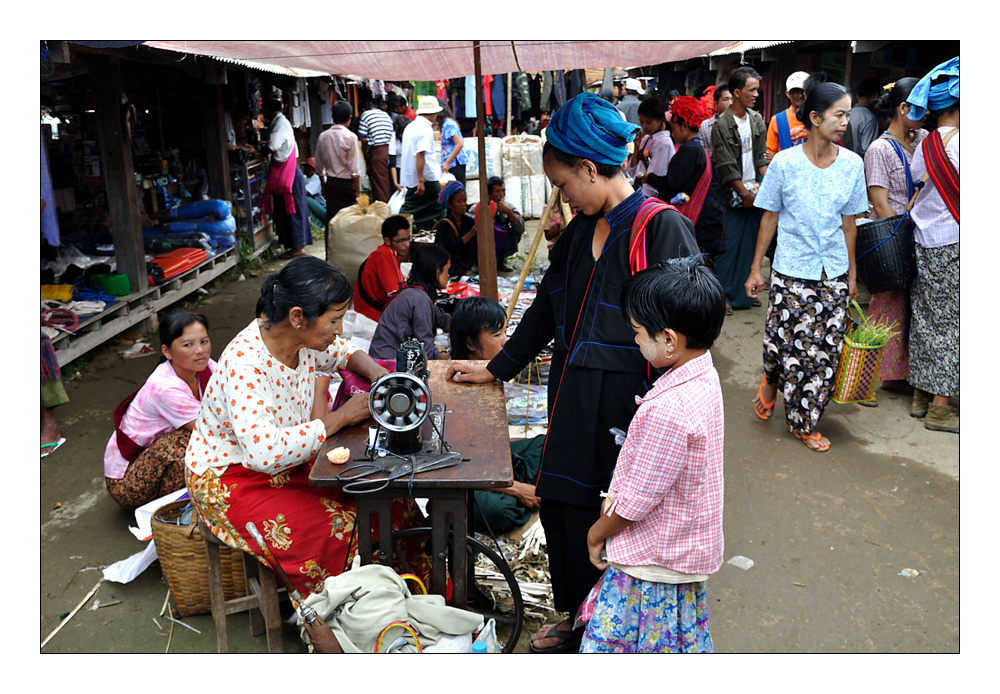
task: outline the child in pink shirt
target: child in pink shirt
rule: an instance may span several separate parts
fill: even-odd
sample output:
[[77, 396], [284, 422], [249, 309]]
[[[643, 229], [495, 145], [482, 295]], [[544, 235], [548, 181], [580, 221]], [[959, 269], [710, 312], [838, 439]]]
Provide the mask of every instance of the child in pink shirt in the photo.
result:
[[587, 534], [591, 563], [605, 571], [581, 645], [581, 652], [712, 652], [704, 582], [721, 567], [723, 556], [723, 404], [720, 383], [709, 349], [720, 334], [725, 312], [725, 292], [711, 271], [696, 257], [665, 261], [628, 279], [621, 289], [622, 306], [640, 351], [653, 367], [668, 369], [641, 399], [619, 456], [601, 516]]

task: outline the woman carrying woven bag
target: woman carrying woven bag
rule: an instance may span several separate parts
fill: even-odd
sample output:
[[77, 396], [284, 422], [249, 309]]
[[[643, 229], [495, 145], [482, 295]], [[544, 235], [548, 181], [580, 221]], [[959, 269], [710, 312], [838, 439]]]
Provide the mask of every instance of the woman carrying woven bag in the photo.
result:
[[[875, 213], [874, 219], [885, 219], [903, 214], [915, 190], [910, 164], [915, 151], [928, 132], [921, 127], [924, 119], [913, 118], [913, 106], [905, 102], [919, 78], [908, 77], [898, 80], [889, 92], [882, 95], [878, 102], [879, 114], [890, 121], [885, 133], [870, 145], [864, 157], [868, 196]], [[868, 313], [873, 321], [883, 320], [889, 324], [897, 321], [903, 329], [893, 336], [885, 347], [880, 372], [882, 388], [888, 390], [901, 390], [908, 393], [913, 391], [906, 381], [908, 374], [908, 339], [910, 316], [910, 288], [901, 288], [872, 293]], [[878, 404], [877, 399], [860, 403], [870, 407]]]
[[907, 99], [918, 116], [929, 110], [936, 118], [938, 127], [924, 139], [913, 158], [912, 172], [915, 177], [927, 176], [927, 183], [918, 196], [912, 209], [917, 267], [917, 276], [911, 289], [912, 317], [909, 351], [909, 383], [915, 388], [911, 416], [925, 418], [925, 429], [959, 433], [959, 412], [950, 402], [959, 389], [959, 246], [959, 57], [938, 66], [918, 82]]
[[[805, 83], [806, 98], [797, 116], [810, 134], [803, 145], [781, 151], [773, 157], [754, 204], [765, 210], [759, 231], [753, 264], [744, 289], [751, 298], [768, 286], [768, 311], [765, 328], [762, 379], [753, 406], [758, 417], [767, 421], [772, 416], [781, 385], [787, 429], [813, 451], [827, 451], [831, 443], [815, 429], [833, 392], [846, 321], [848, 300], [856, 298], [855, 216], [868, 208], [861, 157], [837, 144], [847, 127], [852, 97], [842, 85], [826, 82], [821, 74], [811, 76]], [[777, 231], [777, 244], [768, 285], [764, 283], [760, 270], [766, 250]]]

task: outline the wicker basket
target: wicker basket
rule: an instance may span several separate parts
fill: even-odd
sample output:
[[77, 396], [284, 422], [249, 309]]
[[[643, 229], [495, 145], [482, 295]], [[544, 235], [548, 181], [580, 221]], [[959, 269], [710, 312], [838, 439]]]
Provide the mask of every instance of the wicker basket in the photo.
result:
[[895, 289], [905, 289], [909, 287], [916, 275], [916, 266], [912, 217], [906, 214], [857, 225], [856, 252], [857, 277], [872, 294]]
[[[199, 533], [197, 525], [197, 514], [192, 514], [191, 522], [185, 526], [175, 524], [189, 500], [183, 499], [166, 504], [157, 510], [151, 519], [152, 533], [164, 577], [171, 592], [177, 611], [183, 616], [211, 613], [208, 579], [208, 570], [204, 538]], [[242, 552], [223, 545], [220, 550], [223, 593], [226, 600], [246, 596]]]
[[874, 400], [876, 396], [876, 386], [880, 379], [880, 367], [884, 352], [885, 344], [875, 345], [864, 345], [853, 342], [845, 336], [835, 379], [835, 387], [830, 399], [839, 404], [844, 404]]

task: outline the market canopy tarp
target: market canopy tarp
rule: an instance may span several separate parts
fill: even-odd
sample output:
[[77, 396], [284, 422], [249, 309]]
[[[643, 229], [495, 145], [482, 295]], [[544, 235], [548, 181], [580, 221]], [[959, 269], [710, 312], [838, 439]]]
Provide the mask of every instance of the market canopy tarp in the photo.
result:
[[[428, 81], [463, 77], [476, 74], [472, 41], [145, 41], [145, 46], [191, 54], [264, 63], [319, 72], [387, 81]], [[480, 42], [482, 74], [552, 70], [655, 65], [703, 56], [735, 43], [731, 41], [610, 41], [538, 40], [508, 41], [489, 40]]]

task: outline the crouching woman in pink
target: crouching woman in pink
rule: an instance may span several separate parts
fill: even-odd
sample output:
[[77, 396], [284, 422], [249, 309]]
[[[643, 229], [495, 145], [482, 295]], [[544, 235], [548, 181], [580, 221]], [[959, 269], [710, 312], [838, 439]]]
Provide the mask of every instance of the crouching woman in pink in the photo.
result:
[[628, 279], [621, 289], [623, 310], [643, 356], [655, 368], [668, 368], [645, 396], [636, 399], [639, 405], [620, 453], [600, 517], [591, 527], [587, 538], [590, 560], [598, 569], [606, 569], [581, 645], [581, 652], [649, 653], [654, 652], [711, 652], [713, 648], [708, 621], [706, 580], [720, 569], [723, 557], [723, 402], [719, 378], [709, 349], [720, 334], [725, 312], [725, 293], [717, 279], [697, 257], [665, 261]]

